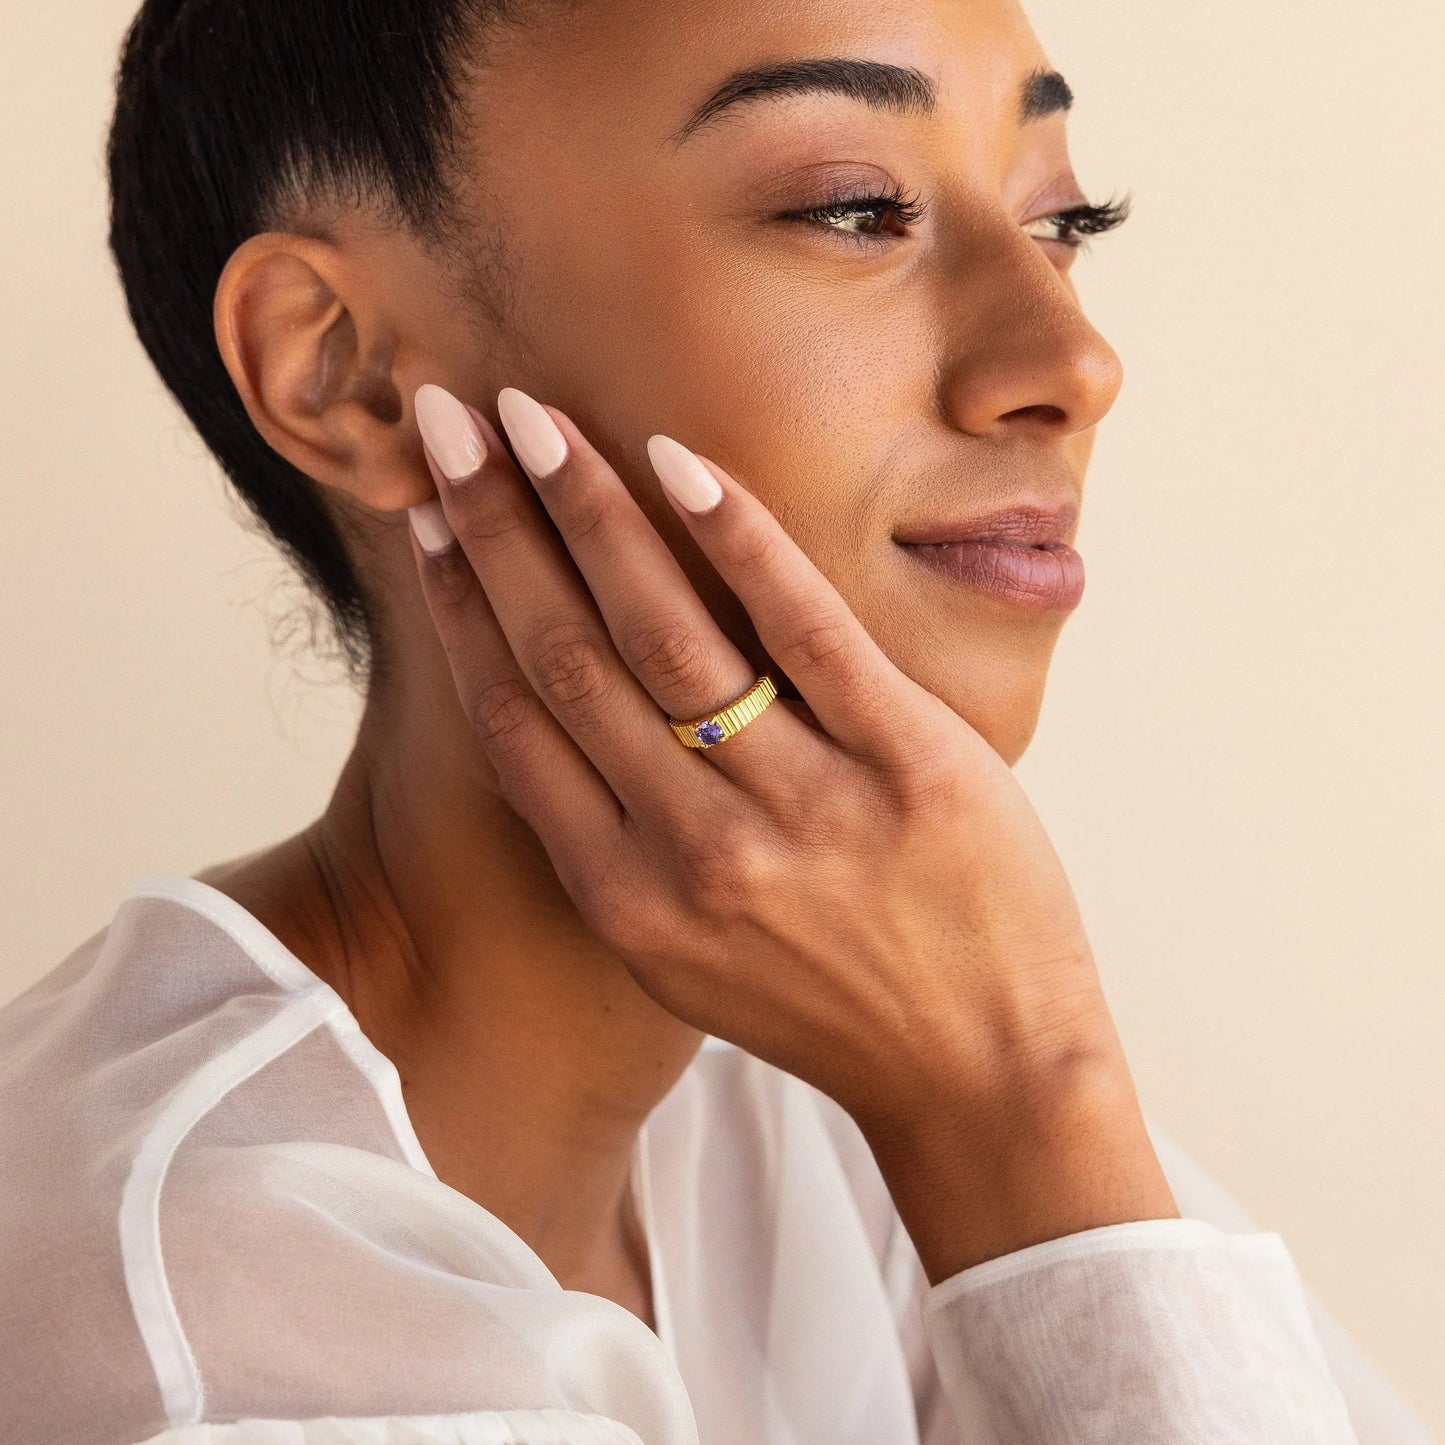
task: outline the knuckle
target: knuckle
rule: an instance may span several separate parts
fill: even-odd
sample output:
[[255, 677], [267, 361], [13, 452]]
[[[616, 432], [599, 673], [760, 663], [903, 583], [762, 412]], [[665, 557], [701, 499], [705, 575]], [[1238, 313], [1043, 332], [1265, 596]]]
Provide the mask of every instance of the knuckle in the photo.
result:
[[758, 916], [785, 883], [785, 858], [770, 836], [753, 827], [735, 825], [712, 829], [688, 847], [684, 863], [684, 887], [694, 907], [719, 921]]
[[766, 570], [774, 555], [775, 539], [765, 528], [750, 520], [742, 522], [720, 542], [719, 549], [726, 564], [741, 571]]
[[[608, 497], [597, 489], [585, 486], [579, 478], [569, 478], [570, 488], [565, 487], [566, 507], [562, 528], [569, 542], [585, 542], [604, 538], [615, 514]], [[561, 471], [567, 471], [565, 464]]]
[[514, 753], [536, 720], [535, 710], [538, 700], [525, 679], [515, 674], [508, 674], [488, 681], [475, 691], [469, 711], [469, 720], [478, 737], [488, 749], [506, 753]]
[[644, 624], [626, 635], [621, 650], [632, 669], [646, 679], [680, 691], [706, 683], [709, 672], [707, 651], [694, 629], [678, 618], [651, 624]]
[[597, 705], [611, 691], [612, 675], [603, 643], [595, 628], [565, 621], [544, 628], [534, 640], [532, 653], [537, 689], [550, 701], [567, 708], [584, 709]]
[[771, 896], [783, 881], [784, 871], [784, 860], [778, 847], [767, 838], [750, 832], [740, 841], [735, 841], [728, 870], [728, 883], [733, 894], [745, 900], [757, 900]]
[[963, 780], [954, 751], [935, 738], [909, 731], [895, 738], [893, 750], [886, 773], [888, 791], [895, 805], [905, 814], [915, 817], [955, 816], [964, 800]]
[[803, 668], [845, 663], [851, 659], [853, 643], [851, 631], [840, 618], [824, 617], [810, 622], [789, 634], [781, 646], [784, 657], [780, 659], [786, 671], [789, 664]]
[[522, 531], [527, 520], [520, 509], [498, 489], [484, 487], [475, 489], [470, 504], [461, 509], [461, 514], [453, 524], [464, 549], [472, 553], [482, 552], [505, 543]]

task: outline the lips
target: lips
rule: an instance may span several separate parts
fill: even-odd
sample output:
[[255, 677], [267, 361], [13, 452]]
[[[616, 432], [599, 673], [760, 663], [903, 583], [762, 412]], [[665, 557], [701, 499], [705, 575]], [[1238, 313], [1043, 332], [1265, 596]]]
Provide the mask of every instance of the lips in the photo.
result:
[[1064, 544], [1068, 535], [1072, 533], [1078, 521], [1078, 505], [1067, 499], [1050, 504], [1020, 499], [1009, 505], [985, 514], [933, 523], [895, 534], [894, 540], [900, 544], [917, 546], [965, 542], [997, 541], [1039, 547]]
[[1067, 611], [1078, 605], [1085, 585], [1082, 557], [1064, 541], [1078, 521], [1078, 504], [1067, 500], [1049, 506], [1025, 499], [987, 514], [933, 524], [894, 536], [909, 554], [936, 572], [1031, 611]]

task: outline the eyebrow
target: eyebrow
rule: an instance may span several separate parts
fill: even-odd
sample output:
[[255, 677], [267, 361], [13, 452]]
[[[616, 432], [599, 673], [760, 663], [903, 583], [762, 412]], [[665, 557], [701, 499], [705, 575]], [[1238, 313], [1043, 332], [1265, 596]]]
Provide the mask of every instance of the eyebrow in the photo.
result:
[[[876, 109], [927, 116], [937, 109], [938, 93], [937, 82], [920, 70], [862, 58], [842, 57], [806, 59], [769, 63], [733, 72], [693, 112], [672, 138], [678, 145], [729, 108], [770, 97], [811, 93], [837, 93]], [[1017, 115], [1020, 126], [1058, 112], [1067, 112], [1073, 104], [1073, 94], [1061, 73], [1041, 66], [1024, 78], [1018, 96]]]

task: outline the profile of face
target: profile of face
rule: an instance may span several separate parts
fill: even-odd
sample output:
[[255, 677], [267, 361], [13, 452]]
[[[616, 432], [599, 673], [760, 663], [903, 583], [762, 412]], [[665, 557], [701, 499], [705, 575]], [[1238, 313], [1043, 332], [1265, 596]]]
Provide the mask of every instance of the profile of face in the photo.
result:
[[[800, 0], [769, 7], [724, 0], [598, 0], [544, 6], [531, 21], [501, 32], [469, 97], [468, 258], [489, 294], [461, 304], [433, 258], [405, 239], [355, 231], [350, 261], [326, 276], [353, 315], [344, 337], [281, 324], [302, 293], [251, 291], [244, 279], [224, 278], [217, 309], [269, 359], [241, 387], [268, 440], [311, 475], [370, 507], [395, 512], [432, 494], [409, 409], [416, 386], [437, 381], [494, 419], [497, 390], [513, 385], [566, 412], [623, 477], [725, 630], [759, 668], [767, 663], [748, 620], [660, 493], [644, 443], [661, 431], [719, 463], [763, 501], [836, 587], [893, 663], [971, 723], [1010, 764], [1024, 752], [1036, 726], [1049, 661], [1067, 610], [1028, 608], [941, 574], [894, 539], [1015, 502], [1078, 503], [1095, 429], [1122, 384], [1119, 357], [1081, 313], [1070, 269], [1078, 254], [1048, 218], [1088, 200], [1070, 169], [1062, 103], [1021, 116], [1021, 87], [1050, 64], [1015, 0]], [[404, 522], [369, 550], [366, 569], [397, 628], [426, 625]], [[733, 73], [825, 57], [835, 65], [804, 83], [734, 86], [699, 118], [693, 112]], [[329, 386], [361, 406], [317, 405]]]

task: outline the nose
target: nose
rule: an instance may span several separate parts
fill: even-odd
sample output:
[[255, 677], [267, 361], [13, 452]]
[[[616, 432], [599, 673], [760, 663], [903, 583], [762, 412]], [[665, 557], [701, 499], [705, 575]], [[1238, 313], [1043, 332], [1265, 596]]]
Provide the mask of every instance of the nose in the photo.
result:
[[957, 270], [947, 290], [951, 345], [939, 382], [939, 405], [951, 425], [971, 435], [1002, 440], [1012, 435], [1063, 438], [1096, 425], [1112, 406], [1122, 385], [1123, 371], [1119, 355], [1083, 314], [1070, 278], [1051, 261], [1045, 250], [1055, 245], [1029, 237], [1005, 217], [998, 230], [972, 245], [960, 269], [966, 281], [960, 286]]

